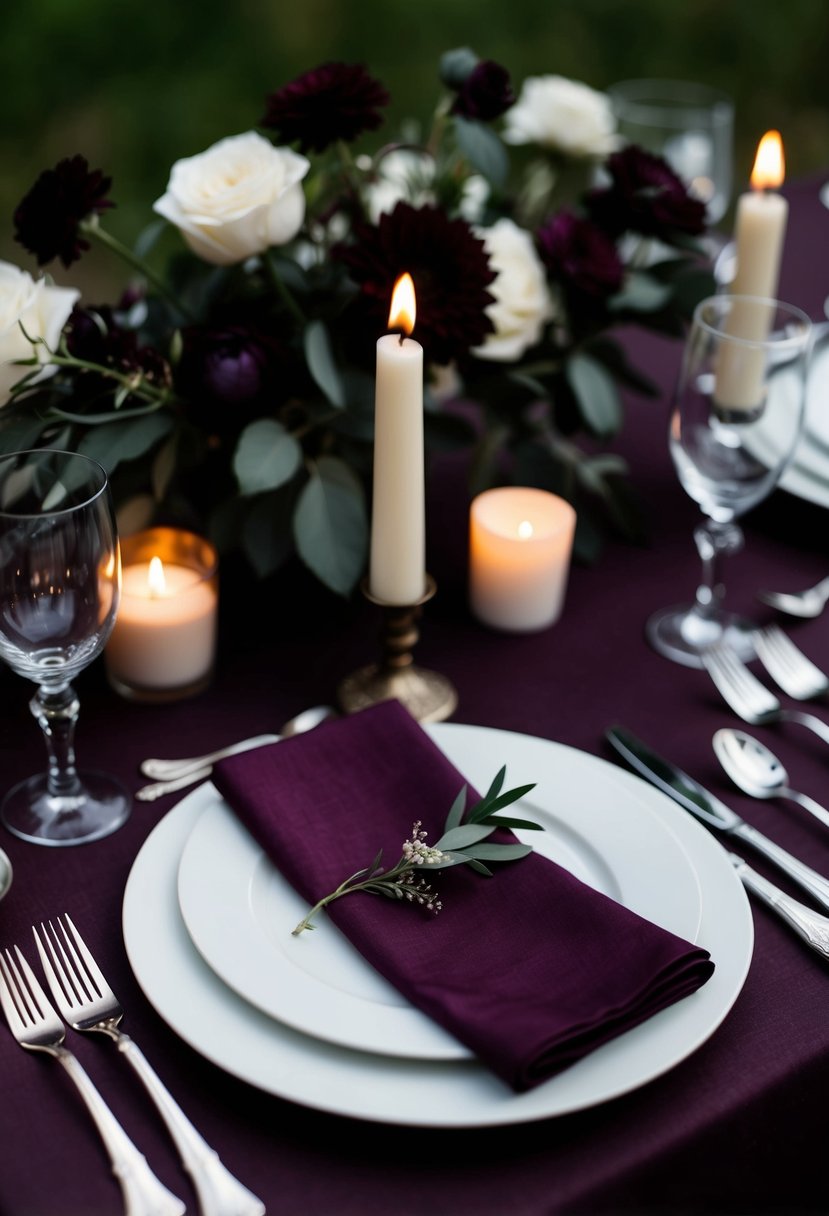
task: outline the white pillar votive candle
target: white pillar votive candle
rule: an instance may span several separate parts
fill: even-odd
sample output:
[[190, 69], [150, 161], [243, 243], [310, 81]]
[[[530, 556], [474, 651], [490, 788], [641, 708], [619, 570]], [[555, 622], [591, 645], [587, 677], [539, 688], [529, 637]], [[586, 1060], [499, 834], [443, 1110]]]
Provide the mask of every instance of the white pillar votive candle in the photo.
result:
[[108, 679], [115, 689], [130, 700], [165, 701], [191, 696], [205, 688], [212, 674], [216, 645], [218, 596], [217, 557], [214, 546], [193, 533], [171, 528], [155, 528], [121, 540], [122, 570], [121, 595], [115, 625], [105, 651]]
[[484, 624], [513, 633], [536, 631], [552, 625], [560, 616], [565, 597], [576, 518], [575, 510], [568, 502], [546, 491], [521, 487], [504, 487], [485, 491], [473, 500], [470, 512], [470, 603], [473, 612]]

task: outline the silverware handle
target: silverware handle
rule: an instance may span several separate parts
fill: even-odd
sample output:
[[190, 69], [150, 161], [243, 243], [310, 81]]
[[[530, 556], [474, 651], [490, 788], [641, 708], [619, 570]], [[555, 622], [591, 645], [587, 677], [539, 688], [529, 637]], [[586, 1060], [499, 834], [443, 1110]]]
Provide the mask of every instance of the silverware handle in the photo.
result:
[[200, 769], [230, 755], [234, 755], [279, 741], [279, 736], [272, 733], [249, 738], [198, 757], [168, 760], [151, 758], [142, 762], [139, 769], [145, 776], [161, 780], [174, 779], [192, 770]]
[[811, 730], [825, 742], [829, 744], [829, 724], [812, 714], [794, 710], [786, 709], [780, 711], [780, 717], [786, 720], [796, 722]]
[[126, 1216], [181, 1216], [185, 1211], [185, 1204], [164, 1186], [152, 1172], [143, 1156], [127, 1135], [78, 1060], [64, 1047], [56, 1047], [54, 1053], [78, 1089], [97, 1127], [109, 1155], [113, 1171], [122, 1189]]
[[137, 800], [144, 801], [153, 801], [165, 795], [185, 788], [209, 777], [212, 771], [212, 767], [208, 766], [184, 774], [172, 780], [158, 781], [139, 788], [134, 795]]
[[802, 938], [818, 953], [829, 960], [829, 919], [815, 912], [791, 897], [750, 868], [741, 858], [734, 854], [730, 854], [731, 859], [737, 873], [746, 888], [770, 907]]
[[119, 1032], [117, 1039], [118, 1048], [137, 1074], [157, 1108], [177, 1148], [183, 1164], [190, 1176], [198, 1196], [202, 1216], [263, 1216], [265, 1209], [263, 1202], [237, 1180], [223, 1164], [218, 1155], [205, 1141], [181, 1109], [135, 1042], [126, 1034]]
[[829, 810], [808, 795], [795, 791], [788, 790], [786, 795], [793, 800], [826, 826], [829, 826]]
[[821, 875], [797, 859], [747, 823], [742, 822], [730, 834], [745, 841], [775, 864], [778, 868], [809, 893], [822, 908], [829, 911], [829, 881]]

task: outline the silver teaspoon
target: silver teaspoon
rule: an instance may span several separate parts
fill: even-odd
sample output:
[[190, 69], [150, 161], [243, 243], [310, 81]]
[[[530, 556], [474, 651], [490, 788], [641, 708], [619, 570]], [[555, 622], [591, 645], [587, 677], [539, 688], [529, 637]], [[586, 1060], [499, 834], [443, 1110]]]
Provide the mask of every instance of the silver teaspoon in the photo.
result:
[[11, 862], [7, 854], [0, 848], [0, 900], [4, 897], [8, 891], [12, 883], [13, 872]]
[[810, 797], [791, 788], [788, 774], [781, 762], [768, 748], [757, 739], [742, 731], [724, 727], [714, 734], [713, 743], [714, 750], [723, 768], [737, 786], [751, 796], [768, 799], [782, 797], [796, 802], [825, 825], [829, 827], [829, 810]]

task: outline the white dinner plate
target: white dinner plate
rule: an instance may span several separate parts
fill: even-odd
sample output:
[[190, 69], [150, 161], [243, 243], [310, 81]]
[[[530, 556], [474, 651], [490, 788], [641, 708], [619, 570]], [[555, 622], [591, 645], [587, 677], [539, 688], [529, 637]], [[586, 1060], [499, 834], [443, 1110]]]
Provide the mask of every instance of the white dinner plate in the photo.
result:
[[717, 1029], [739, 995], [750, 963], [753, 944], [753, 923], [747, 897], [723, 849], [709, 833], [678, 807], [632, 774], [582, 752], [552, 742], [488, 728], [443, 724], [428, 728], [436, 742], [473, 783], [486, 776], [494, 755], [514, 770], [579, 782], [588, 790], [597, 779], [610, 789], [636, 791], [645, 808], [660, 816], [680, 840], [698, 876], [702, 894], [702, 919], [697, 941], [711, 952], [716, 969], [702, 989], [601, 1047], [565, 1071], [526, 1094], [515, 1094], [478, 1062], [413, 1060], [347, 1049], [295, 1031], [253, 1007], [219, 979], [193, 946], [180, 913], [177, 891], [178, 860], [201, 809], [197, 790], [166, 815], [151, 833], [135, 860], [127, 883], [123, 909], [123, 932], [130, 964], [148, 1000], [184, 1041], [219, 1067], [266, 1092], [312, 1108], [364, 1120], [410, 1126], [475, 1127], [523, 1123], [583, 1109], [626, 1093], [661, 1075], [695, 1051]]
[[[202, 786], [192, 800], [204, 808], [183, 850], [178, 873], [179, 902], [185, 925], [202, 956], [224, 981], [258, 1008], [298, 1030], [346, 1047], [423, 1059], [471, 1059], [470, 1050], [410, 1003], [370, 965], [325, 915], [318, 916], [314, 933], [293, 938], [291, 931], [309, 908], [264, 854], [211, 783]], [[578, 772], [551, 770], [548, 762], [539, 774], [532, 746], [529, 755], [512, 757], [507, 778], [512, 785], [538, 780], [535, 790], [513, 808], [516, 814], [542, 824], [545, 832], [519, 831], [515, 834], [541, 854], [558, 862], [591, 886], [684, 939], [695, 942], [701, 919], [700, 885], [689, 858], [666, 823], [643, 803], [638, 791], [619, 787], [613, 770], [598, 770], [587, 784]], [[478, 748], [478, 734], [473, 732], [474, 758], [464, 754], [463, 775], [486, 789], [500, 764], [495, 753]], [[448, 896], [451, 880], [442, 887]]]

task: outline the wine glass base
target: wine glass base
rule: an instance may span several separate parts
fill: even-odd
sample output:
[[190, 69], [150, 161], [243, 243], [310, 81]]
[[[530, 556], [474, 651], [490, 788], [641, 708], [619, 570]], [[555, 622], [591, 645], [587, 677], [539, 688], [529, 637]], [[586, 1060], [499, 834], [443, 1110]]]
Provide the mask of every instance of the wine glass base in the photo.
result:
[[111, 776], [95, 772], [80, 772], [81, 787], [77, 795], [56, 797], [48, 791], [46, 774], [41, 774], [28, 778], [11, 789], [0, 804], [0, 819], [7, 829], [16, 836], [37, 844], [55, 847], [71, 846], [90, 842], [109, 835], [123, 825], [131, 813], [132, 798], [125, 788]]
[[756, 626], [749, 620], [732, 613], [721, 613], [712, 618], [704, 617], [691, 606], [683, 605], [660, 610], [648, 619], [645, 630], [648, 641], [656, 651], [674, 662], [690, 667], [703, 668], [702, 651], [715, 644], [723, 643], [745, 663], [756, 657], [753, 636]]

